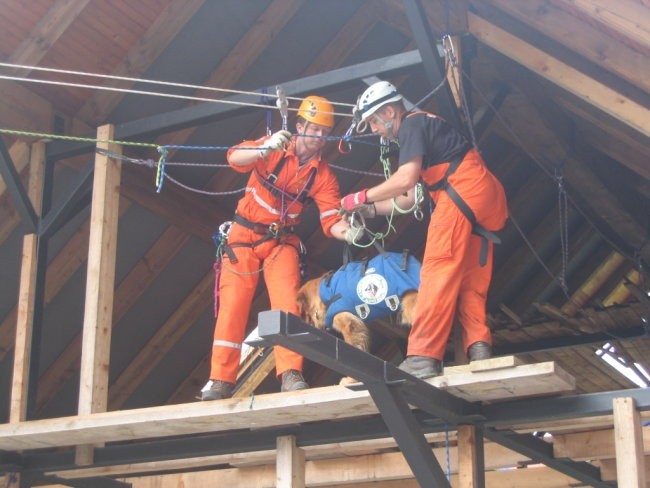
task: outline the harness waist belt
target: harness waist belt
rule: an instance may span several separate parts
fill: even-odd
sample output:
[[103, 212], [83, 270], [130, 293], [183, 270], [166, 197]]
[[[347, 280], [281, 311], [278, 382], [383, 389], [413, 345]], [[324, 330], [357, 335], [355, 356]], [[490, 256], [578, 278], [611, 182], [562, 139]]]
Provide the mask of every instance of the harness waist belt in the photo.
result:
[[258, 234], [263, 235], [270, 234], [277, 236], [288, 234], [294, 232], [294, 226], [283, 226], [276, 222], [270, 224], [266, 224], [253, 222], [237, 214], [234, 215], [233, 221], [249, 229]]

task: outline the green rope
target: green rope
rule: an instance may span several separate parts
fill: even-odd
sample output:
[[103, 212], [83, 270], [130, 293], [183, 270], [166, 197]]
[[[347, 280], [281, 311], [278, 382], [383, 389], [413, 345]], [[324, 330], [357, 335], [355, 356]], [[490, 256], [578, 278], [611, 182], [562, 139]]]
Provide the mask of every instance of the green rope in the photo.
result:
[[128, 141], [110, 140], [105, 140], [86, 137], [70, 136], [54, 134], [6, 129], [0, 128], [0, 133], [18, 136], [43, 138], [46, 139], [55, 139], [82, 142], [89, 142], [100, 143], [117, 144], [126, 146], [158, 148], [162, 146], [152, 143], [148, 143]]

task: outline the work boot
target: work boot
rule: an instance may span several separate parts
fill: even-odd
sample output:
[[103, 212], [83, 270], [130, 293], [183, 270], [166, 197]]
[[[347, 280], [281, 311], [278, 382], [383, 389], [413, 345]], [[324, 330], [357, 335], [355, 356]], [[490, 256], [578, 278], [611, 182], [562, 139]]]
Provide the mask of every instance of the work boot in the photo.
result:
[[235, 385], [231, 383], [225, 381], [219, 380], [211, 380], [212, 383], [209, 389], [201, 392], [201, 401], [224, 399], [232, 397], [233, 390]]
[[492, 354], [491, 345], [483, 341], [479, 341], [474, 343], [469, 347], [467, 352], [469, 360], [472, 361], [487, 359], [491, 358]]
[[310, 387], [305, 381], [300, 371], [291, 369], [284, 372], [281, 377], [281, 392], [285, 392], [306, 389]]
[[442, 365], [440, 360], [430, 357], [413, 355], [415, 356], [409, 356], [401, 362], [398, 368], [418, 378], [424, 379], [442, 374]]

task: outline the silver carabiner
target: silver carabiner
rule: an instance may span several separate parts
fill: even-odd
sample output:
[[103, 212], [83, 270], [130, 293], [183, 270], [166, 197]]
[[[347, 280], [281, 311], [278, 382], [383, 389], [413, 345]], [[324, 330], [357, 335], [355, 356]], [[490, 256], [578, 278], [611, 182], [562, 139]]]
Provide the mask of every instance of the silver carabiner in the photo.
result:
[[220, 234], [223, 238], [227, 238], [231, 229], [233, 222], [231, 221], [224, 221], [218, 228], [218, 230]]
[[284, 90], [282, 86], [278, 85], [276, 87], [276, 94], [277, 96], [276, 105], [278, 108], [281, 115], [282, 121], [282, 130], [287, 130], [288, 124], [288, 101]]

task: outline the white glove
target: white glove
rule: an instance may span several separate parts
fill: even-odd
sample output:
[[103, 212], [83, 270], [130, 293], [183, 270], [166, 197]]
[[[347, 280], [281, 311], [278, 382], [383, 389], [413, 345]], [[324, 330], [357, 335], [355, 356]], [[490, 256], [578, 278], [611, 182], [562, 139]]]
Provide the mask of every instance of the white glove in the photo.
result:
[[259, 150], [260, 157], [264, 157], [273, 151], [283, 150], [289, 145], [291, 138], [291, 133], [286, 130], [281, 130], [274, 133], [270, 137]]
[[364, 232], [364, 228], [362, 227], [351, 226], [345, 231], [344, 238], [347, 243], [351, 245], [356, 245], [361, 238]]

